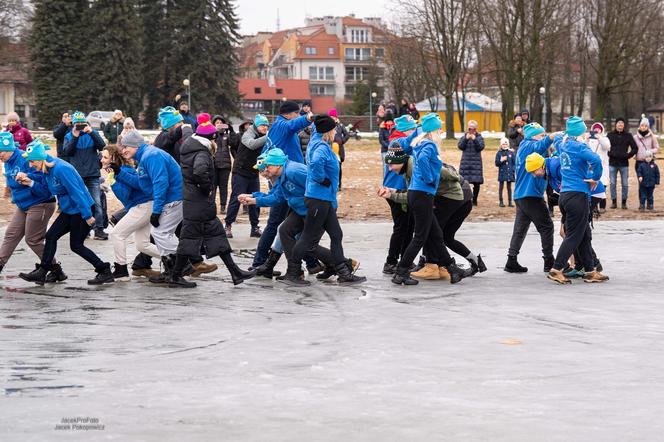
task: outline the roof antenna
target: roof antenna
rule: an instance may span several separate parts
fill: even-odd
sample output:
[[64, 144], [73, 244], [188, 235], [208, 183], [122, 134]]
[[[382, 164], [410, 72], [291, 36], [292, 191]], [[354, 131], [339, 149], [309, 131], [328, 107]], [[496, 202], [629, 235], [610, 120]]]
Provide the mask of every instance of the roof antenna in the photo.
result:
[[280, 21], [279, 10], [277, 7], [276, 29], [278, 31], [280, 31]]

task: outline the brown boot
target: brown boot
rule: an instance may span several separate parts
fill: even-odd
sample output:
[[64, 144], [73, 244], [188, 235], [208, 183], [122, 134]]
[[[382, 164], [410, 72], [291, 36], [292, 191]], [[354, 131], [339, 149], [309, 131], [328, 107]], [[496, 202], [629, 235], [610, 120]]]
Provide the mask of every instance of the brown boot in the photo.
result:
[[584, 282], [589, 283], [599, 283], [604, 282], [609, 280], [609, 277], [595, 270], [595, 271], [590, 272], [586, 273], [584, 277], [583, 278]]
[[439, 279], [449, 281], [450, 279], [450, 275], [448, 271], [445, 267], [439, 267]]
[[194, 269], [194, 272], [190, 275], [193, 277], [197, 277], [201, 275], [201, 274], [210, 273], [216, 271], [219, 267], [215, 264], [210, 264], [204, 262], [204, 261], [200, 261], [202, 262], [193, 265]]
[[160, 272], [156, 270], [152, 269], [142, 268], [140, 269], [133, 269], [132, 272], [132, 276], [139, 277], [144, 277], [146, 278], [159, 276]]
[[547, 278], [560, 284], [571, 284], [571, 280], [566, 277], [565, 276], [561, 270], [553, 269], [552, 269], [547, 273]]
[[436, 264], [426, 263], [423, 268], [416, 272], [413, 272], [409, 275], [413, 278], [427, 280], [436, 280], [440, 279], [440, 272], [438, 267]]

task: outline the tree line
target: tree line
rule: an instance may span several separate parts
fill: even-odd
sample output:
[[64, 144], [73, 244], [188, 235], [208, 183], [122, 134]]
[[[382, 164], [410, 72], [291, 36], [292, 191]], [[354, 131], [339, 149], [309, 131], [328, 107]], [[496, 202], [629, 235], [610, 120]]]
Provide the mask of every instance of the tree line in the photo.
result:
[[62, 112], [69, 109], [77, 109], [85, 111], [122, 109], [128, 116], [141, 116], [146, 127], [155, 127], [158, 108], [172, 103], [175, 94], [184, 94], [183, 79], [190, 79], [193, 110], [233, 115], [238, 113], [239, 95], [237, 84], [238, 61], [235, 49], [239, 40], [238, 23], [232, 0], [189, 0], [185, 2], [174, 0], [34, 0], [30, 27], [20, 37], [28, 41], [30, 49], [31, 75], [35, 89], [39, 121], [46, 126], [59, 120]]
[[[436, 95], [443, 95], [448, 110], [447, 129], [452, 131], [453, 105], [468, 90], [483, 92], [493, 89], [501, 100], [504, 126], [519, 108], [529, 108], [532, 115], [540, 122], [546, 102], [547, 126], [560, 125], [567, 115], [578, 114], [589, 104], [594, 120], [607, 121], [616, 116], [637, 117], [649, 107], [664, 100], [664, 3], [659, 0], [634, 0], [630, 2], [615, 0], [591, 0], [580, 2], [569, 0], [409, 0], [405, 2], [406, 11], [394, 24], [395, 32], [388, 75], [390, 86], [397, 97], [408, 97], [414, 102]], [[591, 90], [591, 104], [587, 98], [586, 90]]]

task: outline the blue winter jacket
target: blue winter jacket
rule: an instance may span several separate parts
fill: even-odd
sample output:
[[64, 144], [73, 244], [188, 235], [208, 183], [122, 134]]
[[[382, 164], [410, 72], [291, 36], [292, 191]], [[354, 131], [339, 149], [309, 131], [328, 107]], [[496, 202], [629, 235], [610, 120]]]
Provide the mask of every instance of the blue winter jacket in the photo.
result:
[[[314, 128], [307, 150], [307, 176], [305, 197], [331, 202], [333, 207], [337, 209], [337, 200], [336, 196], [338, 191], [339, 177], [339, 161], [336, 155], [332, 150], [329, 144], [322, 139], [322, 134], [318, 133]], [[329, 185], [322, 184], [326, 179], [329, 180]]]
[[414, 167], [413, 174], [408, 190], [422, 191], [435, 196], [441, 169], [443, 164], [438, 154], [438, 148], [435, 142], [428, 139], [423, 139], [413, 150]]
[[538, 153], [543, 156], [546, 156], [547, 151], [553, 142], [549, 136], [546, 137], [538, 141], [531, 138], [525, 139], [522, 141], [516, 154], [516, 179], [514, 193], [514, 200], [530, 197], [543, 198], [546, 188], [546, 180], [542, 177], [536, 177], [525, 170], [526, 157], [532, 153]]
[[115, 176], [115, 182], [110, 186], [115, 195], [127, 211], [133, 207], [147, 202], [152, 200], [152, 194], [142, 188], [138, 189], [134, 188], [131, 184], [136, 182], [138, 175], [136, 169], [130, 166], [122, 166], [118, 175]]
[[[495, 160], [495, 165], [499, 168], [498, 175], [498, 182], [515, 182], [515, 161], [516, 155], [514, 151], [510, 149], [499, 149], [496, 155]], [[505, 161], [500, 161], [504, 156], [508, 159]]]
[[637, 170], [637, 177], [643, 177], [643, 179], [640, 183], [640, 186], [645, 187], [654, 187], [660, 184], [660, 175], [658, 167], [653, 160], [650, 163], [644, 162], [640, 164]]
[[561, 193], [570, 192], [582, 192], [590, 195], [590, 190], [589, 183], [583, 181], [589, 177], [598, 182], [602, 175], [602, 166], [600, 157], [589, 148], [587, 144], [583, 143], [569, 137], [567, 140], [559, 145], [560, 149], [560, 164], [562, 179]]
[[151, 145], [144, 144], [140, 146], [135, 155], [135, 159], [138, 163], [137, 174], [136, 176], [129, 174], [125, 176], [121, 173], [124, 182], [131, 187], [138, 190], [142, 189], [152, 196], [150, 199], [154, 200], [152, 213], [161, 214], [164, 205], [183, 199], [182, 188], [182, 177], [180, 168], [171, 155], [161, 149]]
[[458, 140], [458, 148], [463, 151], [459, 169], [459, 173], [470, 183], [477, 183], [481, 184], [484, 182], [483, 171], [482, 151], [486, 147], [482, 135], [476, 132], [475, 136], [476, 136], [475, 140], [467, 139], [465, 134]]
[[265, 145], [263, 147], [262, 153], [276, 147], [280, 148], [289, 158], [289, 160], [299, 163], [304, 163], [304, 159], [301, 146], [298, 135], [299, 131], [312, 124], [307, 120], [306, 115], [289, 120], [280, 115], [276, 119], [268, 131]]
[[269, 193], [255, 192], [251, 195], [256, 199], [256, 207], [272, 207], [286, 201], [291, 209], [301, 216], [306, 216], [307, 210], [304, 200], [307, 178], [307, 166], [292, 161], [288, 161], [284, 164], [282, 174], [274, 184]]
[[548, 182], [551, 187], [556, 193], [560, 193], [561, 187], [562, 177], [560, 167], [560, 160], [558, 156], [553, 156], [555, 157], [545, 158], [546, 172], [546, 178]]
[[81, 177], [88, 178], [100, 177], [100, 167], [99, 152], [104, 149], [105, 143], [96, 130], [94, 130], [89, 134], [81, 132], [78, 137], [74, 137], [71, 130], [66, 134], [65, 138], [63, 151], [68, 160], [75, 168]]
[[69, 163], [60, 159], [47, 156], [46, 161], [50, 163], [54, 163], [54, 167], [50, 168], [44, 175], [51, 194], [56, 196], [60, 210], [64, 213], [71, 215], [80, 214], [83, 219], [86, 220], [92, 217], [92, 208], [94, 202], [80, 175], [73, 166]]
[[[44, 174], [38, 172], [29, 166], [29, 161], [22, 156], [23, 152], [16, 148], [9, 160], [4, 164], [6, 181], [7, 186], [10, 188], [12, 201], [19, 209], [25, 212], [31, 207], [48, 201], [53, 202], [55, 201], [48, 188]], [[30, 186], [23, 185], [16, 181], [16, 175], [21, 172], [28, 174], [34, 183]]]

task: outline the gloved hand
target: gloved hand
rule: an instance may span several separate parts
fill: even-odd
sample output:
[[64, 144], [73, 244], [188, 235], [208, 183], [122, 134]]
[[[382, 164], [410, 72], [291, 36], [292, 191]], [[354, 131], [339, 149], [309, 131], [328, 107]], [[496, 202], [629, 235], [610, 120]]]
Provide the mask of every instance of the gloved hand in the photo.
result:
[[120, 166], [117, 165], [113, 163], [112, 162], [109, 166], [109, 168], [113, 170], [114, 174], [117, 177], [119, 175], [121, 170]]
[[150, 223], [153, 227], [157, 228], [160, 224], [159, 220], [160, 216], [160, 214], [152, 213], [151, 217], [150, 218]]
[[329, 178], [325, 178], [320, 184], [321, 184], [326, 187], [330, 187], [331, 186], [331, 182]]

